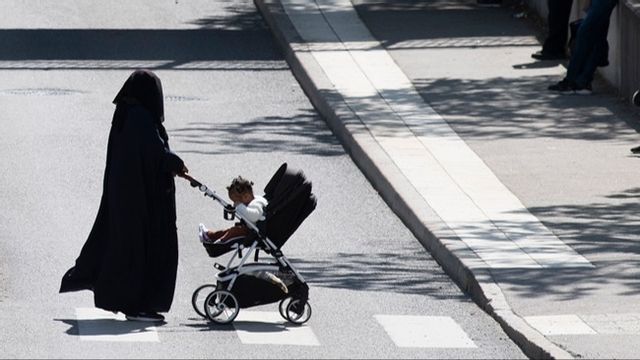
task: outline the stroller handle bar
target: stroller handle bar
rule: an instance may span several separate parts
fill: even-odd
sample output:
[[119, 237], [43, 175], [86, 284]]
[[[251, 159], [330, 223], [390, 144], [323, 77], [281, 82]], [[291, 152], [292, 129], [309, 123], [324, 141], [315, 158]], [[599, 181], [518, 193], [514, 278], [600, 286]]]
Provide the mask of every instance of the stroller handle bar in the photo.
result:
[[229, 204], [223, 199], [214, 191], [210, 190], [208, 187], [189, 175], [187, 174], [180, 174], [179, 176], [184, 178], [189, 181], [191, 187], [197, 188], [207, 196], [211, 197], [215, 200], [222, 204], [225, 208], [229, 207], [233, 208], [233, 205]]
[[[233, 220], [235, 216], [235, 210], [233, 205], [227, 202], [222, 198], [214, 191], [209, 189], [208, 187], [189, 175], [185, 173], [178, 176], [182, 177], [190, 182], [190, 186], [197, 188], [207, 196], [212, 198], [218, 202], [223, 206], [224, 210], [224, 218], [227, 220]], [[243, 218], [242, 217], [238, 215], [239, 218]]]

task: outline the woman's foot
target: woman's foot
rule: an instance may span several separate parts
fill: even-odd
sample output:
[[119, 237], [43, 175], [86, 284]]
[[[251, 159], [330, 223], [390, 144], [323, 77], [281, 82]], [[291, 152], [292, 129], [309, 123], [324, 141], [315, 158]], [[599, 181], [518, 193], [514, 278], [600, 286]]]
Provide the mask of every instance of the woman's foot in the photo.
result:
[[161, 322], [165, 320], [164, 316], [158, 313], [152, 312], [138, 312], [140, 313], [135, 313], [125, 314], [127, 320], [132, 321], [155, 322]]

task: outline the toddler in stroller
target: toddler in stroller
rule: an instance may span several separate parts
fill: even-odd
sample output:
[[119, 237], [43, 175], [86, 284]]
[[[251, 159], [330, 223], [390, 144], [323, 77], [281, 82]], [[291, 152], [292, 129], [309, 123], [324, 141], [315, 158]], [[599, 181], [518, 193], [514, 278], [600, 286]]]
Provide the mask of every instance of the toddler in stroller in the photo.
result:
[[263, 197], [254, 195], [252, 186], [252, 182], [240, 176], [234, 178], [230, 186], [227, 187], [229, 197], [233, 202], [234, 209], [244, 220], [237, 223], [232, 227], [225, 230], [213, 231], [207, 229], [204, 224], [199, 224], [199, 233], [200, 241], [204, 243], [225, 242], [231, 242], [236, 241], [251, 234], [251, 230], [243, 222], [248, 221], [255, 225], [259, 220], [265, 220], [264, 215], [264, 210], [269, 202]]
[[[253, 222], [248, 219], [246, 213], [229, 204], [216, 193], [188, 175], [184, 176], [195, 187], [222, 205], [224, 210], [223, 215], [226, 220], [233, 220], [237, 217], [243, 227], [247, 229], [245, 236], [235, 236], [216, 241], [214, 234], [201, 227], [200, 236], [203, 245], [209, 256], [214, 258], [233, 251], [231, 258], [226, 266], [217, 263], [213, 264], [218, 271], [215, 284], [204, 284], [195, 290], [192, 297], [192, 305], [198, 314], [216, 323], [223, 324], [231, 323], [236, 317], [241, 309], [271, 303], [279, 302], [279, 310], [282, 317], [295, 324], [305, 323], [311, 317], [311, 307], [308, 301], [308, 286], [302, 277], [283, 254], [281, 248], [316, 206], [316, 198], [311, 192], [312, 186], [301, 171], [291, 170], [285, 162], [279, 168], [264, 189], [265, 205], [263, 219]], [[260, 250], [270, 256], [270, 260], [260, 260]], [[248, 260], [253, 254], [253, 262]]]

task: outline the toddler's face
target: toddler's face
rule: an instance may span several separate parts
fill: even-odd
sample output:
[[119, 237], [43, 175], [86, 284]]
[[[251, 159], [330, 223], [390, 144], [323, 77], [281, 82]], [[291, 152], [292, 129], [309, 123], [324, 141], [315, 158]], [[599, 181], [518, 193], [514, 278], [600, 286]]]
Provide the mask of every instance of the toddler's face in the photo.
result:
[[231, 200], [236, 204], [240, 202], [241, 202], [242, 198], [241, 194], [233, 190], [229, 190], [228, 195]]

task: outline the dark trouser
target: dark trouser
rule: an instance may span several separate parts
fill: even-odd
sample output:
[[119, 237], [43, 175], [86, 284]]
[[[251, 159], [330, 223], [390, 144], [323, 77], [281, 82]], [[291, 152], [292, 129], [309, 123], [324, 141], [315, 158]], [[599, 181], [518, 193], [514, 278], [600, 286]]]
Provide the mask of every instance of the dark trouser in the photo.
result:
[[568, 27], [572, 6], [573, 0], [547, 0], [548, 10], [548, 16], [547, 20], [549, 29], [548, 35], [543, 45], [542, 52], [550, 54], [560, 54], [564, 55], [566, 52], [566, 47], [568, 39]]
[[214, 231], [208, 231], [207, 236], [211, 241], [218, 242], [222, 242], [222, 243], [236, 240], [247, 236], [252, 233], [246, 226], [242, 225], [236, 225], [232, 227], [224, 230]]
[[587, 14], [579, 28], [577, 33], [575, 49], [571, 56], [566, 77], [567, 80], [574, 83], [579, 86], [583, 87], [592, 82], [596, 69], [608, 51], [607, 38], [611, 14], [619, 0], [592, 0], [591, 5]]

